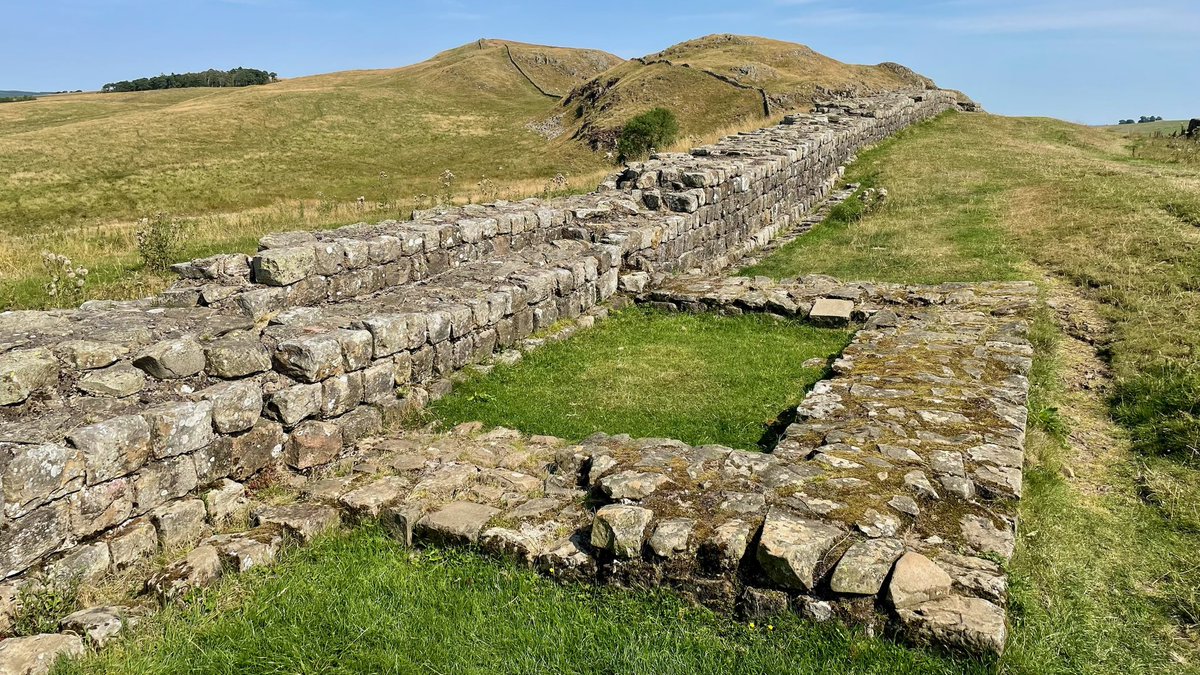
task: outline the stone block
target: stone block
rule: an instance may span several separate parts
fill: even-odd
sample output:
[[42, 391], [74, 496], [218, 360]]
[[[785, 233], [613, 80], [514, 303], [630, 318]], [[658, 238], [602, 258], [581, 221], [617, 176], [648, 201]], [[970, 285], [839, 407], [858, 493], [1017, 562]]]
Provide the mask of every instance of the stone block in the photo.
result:
[[105, 367], [113, 364], [128, 354], [129, 350], [126, 346], [120, 344], [90, 340], [68, 340], [57, 345], [55, 352], [64, 363], [75, 370], [91, 370]]
[[270, 354], [260, 340], [257, 333], [247, 332], [239, 332], [226, 335], [205, 345], [205, 351], [208, 375], [229, 379], [239, 378], [271, 370], [271, 361]]
[[69, 535], [69, 520], [65, 500], [57, 500], [37, 508], [21, 518], [8, 521], [0, 529], [0, 579], [23, 571], [42, 557], [58, 549]]
[[848, 324], [851, 319], [855, 304], [849, 300], [830, 298], [817, 298], [808, 314], [809, 321], [823, 325], [838, 326]]
[[114, 569], [119, 571], [147, 563], [158, 551], [158, 539], [157, 532], [148, 518], [139, 518], [125, 524], [108, 534], [105, 538], [108, 544]]
[[403, 478], [395, 476], [388, 476], [376, 480], [341, 496], [340, 504], [352, 514], [358, 517], [374, 518], [379, 516], [383, 509], [398, 502], [407, 494], [410, 482]]
[[240, 572], [245, 572], [255, 567], [273, 564], [276, 560], [283, 543], [283, 536], [279, 529], [268, 526], [242, 533], [215, 535], [206, 540], [204, 544], [215, 547], [223, 560], [232, 568]]
[[897, 561], [893, 570], [887, 593], [889, 602], [895, 609], [904, 609], [911, 608], [931, 600], [947, 597], [950, 593], [953, 581], [948, 574], [925, 556], [915, 552], [907, 552]]
[[383, 420], [382, 413], [374, 406], [361, 406], [333, 421], [342, 429], [343, 442], [344, 446], [352, 446], [360, 440], [378, 433], [382, 430]]
[[353, 372], [327, 379], [322, 382], [322, 398], [320, 416], [327, 419], [345, 414], [362, 403], [364, 396], [362, 372]]
[[85, 473], [82, 452], [76, 448], [51, 443], [32, 445], [0, 443], [0, 502], [3, 506], [2, 515], [8, 518], [18, 518], [41, 505], [77, 490], [83, 485]]
[[319, 382], [311, 384], [297, 384], [272, 393], [267, 398], [267, 410], [273, 418], [288, 426], [294, 426], [306, 418], [314, 417], [320, 412], [322, 403], [322, 386]]
[[167, 504], [151, 512], [151, 519], [157, 530], [162, 548], [168, 551], [191, 547], [209, 534], [211, 530], [206, 523], [207, 510], [203, 501], [199, 499], [186, 499]]
[[177, 338], [158, 342], [142, 350], [133, 360], [133, 365], [141, 369], [154, 378], [162, 380], [185, 378], [203, 372], [206, 362], [203, 347], [193, 338]]
[[297, 469], [306, 469], [326, 464], [338, 456], [342, 449], [343, 437], [341, 428], [336, 423], [309, 420], [302, 423], [296, 427], [289, 436], [287, 447], [283, 458], [287, 465]]
[[164, 601], [184, 597], [193, 590], [210, 586], [219, 579], [223, 571], [223, 567], [219, 552], [214, 546], [206, 545], [194, 549], [185, 558], [170, 565], [150, 578], [146, 585], [147, 589]]
[[249, 431], [233, 436], [231, 449], [233, 468], [229, 476], [240, 481], [250, 477], [282, 456], [287, 438], [279, 424], [261, 419]]
[[149, 463], [133, 477], [134, 510], [135, 514], [142, 514], [163, 504], [186, 495], [198, 486], [198, 476], [191, 456], [184, 455]]
[[131, 365], [123, 363], [92, 371], [82, 376], [77, 383], [77, 387], [80, 391], [93, 396], [111, 398], [121, 398], [135, 394], [143, 390], [146, 383], [146, 377], [144, 373]]
[[108, 545], [103, 542], [95, 542], [76, 547], [46, 566], [46, 579], [52, 584], [59, 585], [95, 582], [107, 574], [111, 566], [111, 558]]
[[212, 413], [213, 404], [209, 401], [164, 404], [150, 409], [142, 415], [150, 427], [153, 457], [161, 459], [192, 452], [206, 446], [214, 440]]
[[784, 588], [805, 591], [813, 590], [816, 585], [816, 569], [821, 560], [843, 534], [841, 529], [829, 523], [803, 518], [773, 506], [765, 519], [757, 553], [758, 562], [771, 580]]
[[204, 492], [202, 498], [209, 521], [218, 529], [236, 521], [247, 512], [249, 504], [244, 485], [235, 481], [227, 479], [221, 479], [214, 487]]
[[298, 245], [284, 248], [273, 248], [262, 251], [252, 259], [252, 265], [254, 282], [271, 286], [287, 286], [315, 274], [317, 265], [315, 252], [312, 246]]
[[225, 434], [234, 433], [251, 428], [261, 415], [263, 407], [262, 385], [253, 381], [240, 381], [219, 384], [206, 388], [198, 393], [199, 399], [210, 402], [213, 427], [217, 432]]
[[654, 516], [651, 510], [635, 506], [621, 505], [610, 505], [597, 510], [593, 521], [591, 533], [591, 544], [596, 548], [607, 551], [617, 557], [624, 558], [640, 557], [642, 547], [646, 537], [646, 529]]
[[63, 659], [82, 656], [85, 650], [82, 640], [77, 635], [59, 634], [40, 634], [30, 636], [9, 638], [0, 641], [0, 675], [48, 675], [59, 661]]
[[301, 541], [307, 543], [317, 536], [336, 528], [340, 525], [340, 518], [337, 509], [327, 506], [307, 504], [293, 504], [278, 506], [267, 506], [261, 507], [253, 513], [253, 519], [259, 526], [276, 526]]
[[276, 346], [273, 358], [276, 370], [307, 383], [314, 383], [344, 373], [344, 361], [341, 344], [335, 335], [328, 333], [323, 334], [297, 337], [284, 340]]
[[898, 539], [875, 539], [855, 543], [846, 552], [838, 563], [830, 580], [830, 588], [834, 593], [863, 595], [877, 595], [894, 562], [904, 553], [904, 544]]
[[101, 531], [114, 527], [127, 519], [132, 514], [132, 479], [123, 477], [95, 485], [85, 487], [71, 494], [68, 498], [71, 532], [74, 537], [86, 537]]
[[475, 544], [490, 519], [499, 513], [499, 509], [480, 504], [459, 501], [450, 504], [437, 511], [427, 514], [418, 521], [414, 530], [414, 536], [420, 540], [443, 545]]
[[136, 625], [138, 617], [131, 613], [130, 608], [119, 606], [102, 606], [84, 609], [73, 613], [61, 619], [60, 630], [88, 639], [86, 640], [100, 649], [115, 639], [128, 627]]
[[57, 382], [59, 370], [59, 362], [48, 349], [38, 348], [37, 349], [15, 350], [0, 354], [0, 406], [17, 404], [25, 401], [36, 391], [49, 387]]

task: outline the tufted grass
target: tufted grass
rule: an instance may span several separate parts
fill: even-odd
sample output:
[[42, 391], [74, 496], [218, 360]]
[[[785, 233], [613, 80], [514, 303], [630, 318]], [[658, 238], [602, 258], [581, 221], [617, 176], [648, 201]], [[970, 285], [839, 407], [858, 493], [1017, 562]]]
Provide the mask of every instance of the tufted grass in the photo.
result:
[[[748, 450], [774, 445], [773, 433], [789, 420], [780, 417], [797, 405], [809, 387], [824, 376], [828, 358], [841, 352], [850, 339], [849, 331], [824, 329], [762, 316], [729, 317], [665, 313], [631, 307], [568, 340], [544, 346], [513, 367], [498, 366], [489, 376], [475, 376], [457, 385], [452, 393], [431, 406], [430, 414], [448, 425], [472, 420], [576, 440], [599, 431], [643, 437], [675, 438], [694, 445], [714, 443]], [[824, 362], [816, 368], [803, 364], [814, 357]]]
[[917, 650], [906, 649], [841, 626], [812, 624], [788, 616], [752, 625], [735, 623], [660, 591], [599, 588], [560, 584], [512, 566], [485, 560], [470, 552], [408, 551], [372, 526], [347, 534], [327, 537], [308, 549], [296, 550], [274, 569], [229, 577], [188, 607], [170, 607], [148, 621], [135, 635], [86, 660], [60, 664], [57, 675], [92, 673], [498, 673], [637, 673], [656, 674], [793, 673], [797, 674], [986, 673], [986, 664], [954, 661]]

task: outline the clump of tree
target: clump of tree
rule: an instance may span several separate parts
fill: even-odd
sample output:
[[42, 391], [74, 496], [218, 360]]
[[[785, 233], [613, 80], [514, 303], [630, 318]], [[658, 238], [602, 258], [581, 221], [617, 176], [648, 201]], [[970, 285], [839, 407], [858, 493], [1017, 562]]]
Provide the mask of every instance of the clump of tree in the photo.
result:
[[0, 97], [0, 103], [6, 103], [27, 101], [31, 101], [36, 100], [36, 97], [28, 95], [18, 96]]
[[277, 73], [257, 69], [238, 67], [227, 71], [211, 69], [202, 72], [162, 74], [152, 77], [108, 83], [101, 88], [101, 92], [126, 92], [195, 87], [239, 87], [266, 84], [278, 81]]
[[1123, 119], [1119, 121], [1119, 125], [1128, 125], [1135, 124], [1150, 123], [1163, 120], [1164, 118], [1160, 116], [1155, 116], [1140, 116], [1137, 120], [1129, 119]]
[[622, 160], [638, 159], [646, 156], [655, 149], [666, 147], [674, 143], [679, 131], [678, 120], [670, 110], [659, 107], [638, 115], [630, 119], [622, 129], [617, 148]]

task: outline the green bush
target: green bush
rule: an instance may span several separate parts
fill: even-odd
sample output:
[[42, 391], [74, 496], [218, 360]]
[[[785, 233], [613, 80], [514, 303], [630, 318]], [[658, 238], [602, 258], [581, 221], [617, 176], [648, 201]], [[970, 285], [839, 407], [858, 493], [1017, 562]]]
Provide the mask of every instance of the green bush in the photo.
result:
[[152, 217], [144, 218], [139, 221], [140, 228], [136, 233], [137, 245], [140, 257], [146, 269], [159, 273], [166, 272], [179, 256], [183, 237], [182, 226], [164, 214], [160, 213]]
[[655, 108], [630, 119], [623, 128], [618, 143], [618, 150], [623, 160], [637, 159], [645, 157], [654, 149], [666, 147], [675, 141], [679, 131], [678, 121], [672, 112], [664, 108]]

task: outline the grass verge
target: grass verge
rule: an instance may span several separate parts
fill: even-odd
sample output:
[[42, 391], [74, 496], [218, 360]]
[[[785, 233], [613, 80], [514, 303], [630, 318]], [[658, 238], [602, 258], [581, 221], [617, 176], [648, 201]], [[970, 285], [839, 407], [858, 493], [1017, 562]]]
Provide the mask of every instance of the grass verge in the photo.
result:
[[[663, 313], [634, 308], [614, 314], [610, 319], [568, 341], [543, 346], [512, 367], [500, 366], [488, 376], [476, 376], [456, 386], [454, 392], [431, 406], [430, 414], [448, 424], [472, 420], [577, 440], [599, 431], [643, 437], [673, 437], [695, 445], [716, 443], [749, 450], [773, 444], [772, 431], [781, 424], [780, 416], [797, 404], [809, 387], [823, 376], [829, 356], [839, 353], [850, 340], [848, 331], [818, 328], [762, 316], [729, 317]], [[804, 365], [811, 359], [819, 359], [820, 365]]]
[[683, 602], [666, 592], [561, 585], [524, 570], [486, 560], [467, 552], [409, 551], [370, 526], [350, 534], [326, 538], [308, 549], [298, 550], [268, 572], [234, 576], [187, 607], [170, 607], [149, 621], [136, 635], [91, 658], [61, 665], [55, 673], [364, 673], [653, 673], [657, 674], [730, 673], [985, 673], [984, 666], [944, 660], [923, 652], [906, 649], [843, 627], [811, 624], [788, 616], [755, 625], [738, 624]]

